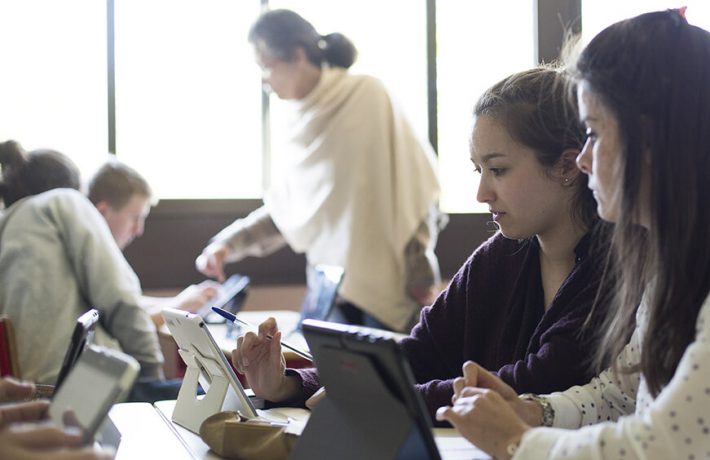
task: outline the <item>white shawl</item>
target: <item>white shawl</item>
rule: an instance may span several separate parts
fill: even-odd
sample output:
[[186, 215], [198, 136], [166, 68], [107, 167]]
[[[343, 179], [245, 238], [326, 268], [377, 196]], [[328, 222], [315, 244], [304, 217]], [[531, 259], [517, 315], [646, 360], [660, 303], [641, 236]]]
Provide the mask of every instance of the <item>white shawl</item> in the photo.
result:
[[401, 330], [411, 318], [416, 304], [406, 293], [405, 281], [404, 249], [438, 197], [439, 186], [435, 171], [435, 158], [429, 144], [418, 139], [380, 81], [372, 77], [351, 75], [341, 69], [324, 68], [320, 81], [308, 96], [294, 104], [298, 115], [287, 154], [282, 156], [288, 163], [285, 178], [267, 192], [264, 201], [276, 225], [295, 252], [305, 252], [310, 264], [331, 264], [345, 267], [345, 276], [339, 294], [391, 327]]

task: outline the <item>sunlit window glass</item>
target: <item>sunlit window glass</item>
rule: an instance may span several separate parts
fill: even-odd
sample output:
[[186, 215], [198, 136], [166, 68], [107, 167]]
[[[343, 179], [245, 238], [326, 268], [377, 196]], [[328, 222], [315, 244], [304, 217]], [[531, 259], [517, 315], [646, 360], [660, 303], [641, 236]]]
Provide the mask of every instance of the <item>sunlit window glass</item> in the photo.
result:
[[[295, 11], [311, 22], [320, 34], [339, 32], [351, 39], [358, 50], [358, 59], [350, 69], [352, 73], [369, 74], [382, 80], [413, 125], [418, 135], [426, 141], [428, 126], [427, 99], [426, 2], [422, 0], [360, 0], [356, 2], [335, 2], [331, 0], [287, 1], [269, 1], [270, 8], [287, 8]], [[279, 146], [287, 136], [287, 125], [286, 106], [273, 95], [271, 99], [272, 117], [273, 169], [278, 170]]]
[[687, 6], [686, 17], [689, 23], [696, 25], [710, 31], [710, 3], [706, 0], [627, 0], [623, 1], [613, 0], [582, 0], [582, 17], [583, 39], [585, 43], [589, 41], [601, 30], [615, 22], [635, 16], [643, 13]]
[[66, 153], [78, 164], [84, 176], [94, 169], [108, 149], [106, 53], [106, 5], [104, 1], [88, 0], [3, 0], [0, 4], [0, 61], [4, 64], [0, 75], [0, 141], [15, 139], [27, 149], [50, 148]]
[[443, 185], [441, 204], [444, 211], [453, 213], [470, 212], [487, 212], [489, 206], [476, 202], [478, 175], [474, 173], [470, 158], [468, 145], [473, 109], [476, 101], [483, 91], [511, 73], [529, 68], [534, 65], [533, 9], [532, 2], [522, 2], [518, 0], [474, 1], [442, 0], [437, 3], [437, 11], [438, 123], [439, 167]]
[[115, 2], [116, 104], [116, 153], [146, 176], [160, 198], [245, 198], [262, 196], [262, 179], [260, 73], [253, 63], [253, 54], [246, 40], [249, 26], [259, 14], [259, 2], [224, 0], [123, 0]]

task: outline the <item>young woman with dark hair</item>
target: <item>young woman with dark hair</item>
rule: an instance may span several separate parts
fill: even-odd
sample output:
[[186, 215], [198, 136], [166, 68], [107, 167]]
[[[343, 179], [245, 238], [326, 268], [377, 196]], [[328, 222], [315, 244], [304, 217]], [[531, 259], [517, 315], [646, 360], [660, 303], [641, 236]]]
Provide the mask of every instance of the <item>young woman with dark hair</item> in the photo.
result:
[[[471, 160], [481, 176], [477, 199], [489, 206], [499, 231], [474, 252], [432, 306], [424, 308], [418, 323], [401, 343], [431, 414], [452, 398], [454, 380], [465, 360], [477, 360], [518, 391], [554, 391], [587, 381], [592, 375], [589, 359], [595, 349], [593, 330], [584, 328], [597, 292], [608, 248], [596, 233], [598, 221], [593, 198], [585, 177], [574, 164], [583, 144], [584, 131], [577, 117], [576, 104], [567, 97], [567, 76], [557, 69], [542, 67], [512, 75], [486, 91], [476, 106], [470, 146]], [[281, 359], [278, 328], [272, 319], [260, 326], [259, 334], [246, 333], [233, 353], [233, 363], [243, 373], [258, 396], [278, 403], [301, 404], [320, 386], [315, 370], [286, 370]], [[267, 333], [275, 336], [272, 342], [266, 338]]]
[[[439, 416], [455, 425], [468, 439], [497, 458], [571, 458], [580, 459], [633, 458], [656, 459], [697, 459], [710, 457], [710, 364], [710, 204], [710, 32], [688, 24], [681, 9], [650, 13], [611, 25], [588, 43], [576, 65], [580, 119], [587, 125], [587, 143], [576, 162], [589, 179], [601, 218], [616, 223], [613, 234], [616, 275], [606, 290], [615, 294], [597, 361], [614, 356], [613, 366], [587, 384], [549, 395], [518, 397], [513, 389], [472, 362], [464, 365], [464, 376], [455, 382], [454, 406], [440, 409]], [[530, 429], [540, 425], [555, 427]]]

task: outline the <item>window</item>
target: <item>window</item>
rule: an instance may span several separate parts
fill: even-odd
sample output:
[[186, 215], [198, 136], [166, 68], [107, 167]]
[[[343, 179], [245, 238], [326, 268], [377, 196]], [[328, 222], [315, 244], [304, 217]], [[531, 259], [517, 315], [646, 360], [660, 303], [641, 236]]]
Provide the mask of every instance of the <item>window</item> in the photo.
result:
[[601, 30], [615, 22], [644, 13], [672, 8], [678, 8], [684, 6], [688, 7], [686, 14], [689, 23], [710, 30], [710, 3], [705, 0], [670, 0], [627, 0], [623, 2], [611, 0], [582, 0], [582, 20], [583, 40], [586, 44]]
[[[264, 0], [61, 0], [4, 0], [0, 5], [0, 57], [18, 71], [0, 74], [0, 140], [15, 138], [28, 148], [53, 147], [70, 155], [86, 174], [102, 161], [108, 149], [109, 128], [115, 136], [116, 154], [147, 177], [159, 198], [259, 198], [274, 171], [278, 169], [279, 140], [286, 138], [281, 100], [271, 101], [273, 159], [262, 154], [262, 101], [260, 73], [247, 40], [248, 29], [259, 13]], [[534, 65], [533, 2], [514, 0], [464, 2], [441, 0], [436, 2], [439, 171], [443, 185], [441, 204], [446, 212], [487, 211], [474, 200], [478, 181], [469, 162], [468, 141], [473, 105], [483, 90], [507, 75]], [[341, 32], [352, 39], [360, 53], [352, 72], [372, 74], [384, 82], [423, 139], [428, 134], [427, 41], [427, 0], [365, 0], [346, 2], [269, 0], [270, 8], [295, 8], [322, 33]], [[107, 49], [114, 50], [115, 125], [109, 127]], [[113, 42], [107, 40], [107, 2], [112, 8]]]
[[101, 162], [107, 152], [107, 136], [106, 7], [104, 2], [93, 0], [28, 0], [8, 1], [0, 2], [0, 58], [3, 63], [3, 70], [0, 74], [0, 141], [15, 139], [27, 149], [50, 148], [58, 150], [72, 157], [85, 176]]
[[248, 27], [259, 14], [259, 3], [255, 1], [211, 0], [123, 0], [115, 2], [116, 151], [119, 158], [129, 163], [146, 176], [160, 198], [257, 198], [262, 194], [261, 115], [260, 74], [253, 62], [253, 52], [247, 42]]
[[[443, 211], [452, 213], [473, 212], [488, 212], [488, 206], [475, 201], [479, 177], [474, 173], [470, 158], [468, 144], [474, 105], [482, 92], [509, 74], [534, 66], [533, 7], [531, 3], [513, 0], [464, 2], [446, 0], [437, 2], [437, 46], [438, 136], [439, 170], [443, 185], [441, 204]], [[502, 17], [504, 13], [504, 27]]]

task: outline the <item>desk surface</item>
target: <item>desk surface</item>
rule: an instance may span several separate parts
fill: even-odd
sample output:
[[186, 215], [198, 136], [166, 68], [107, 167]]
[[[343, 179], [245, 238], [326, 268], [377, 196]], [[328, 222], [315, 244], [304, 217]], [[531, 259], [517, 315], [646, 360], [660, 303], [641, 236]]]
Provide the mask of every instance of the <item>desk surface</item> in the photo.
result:
[[[153, 407], [146, 405], [153, 410], [152, 416], [147, 416], [145, 407], [130, 408], [128, 404], [120, 404], [116, 406], [126, 406], [118, 410], [122, 419], [131, 418], [130, 413], [134, 411], [137, 417], [146, 416], [146, 422], [153, 426], [157, 418], [163, 426], [159, 430], [159, 436], [172, 446], [169, 450], [152, 439], [147, 443], [158, 449], [161, 455], [154, 458], [163, 458], [164, 453], [175, 450], [175, 454], [169, 458], [220, 459], [208, 447], [199, 436], [171, 421], [175, 401], [160, 401]], [[240, 319], [257, 326], [269, 317], [275, 317], [279, 327], [284, 333], [284, 339], [292, 345], [308, 350], [307, 343], [297, 328], [301, 313], [287, 310], [273, 310], [271, 311], [244, 311], [239, 313]], [[433, 432], [443, 460], [489, 459], [492, 458], [468, 442], [453, 429], [435, 428]], [[234, 329], [229, 333], [227, 324], [209, 324], [208, 328], [220, 348], [228, 352], [236, 347], [236, 338], [245, 332]], [[116, 458], [121, 459], [140, 458], [130, 455], [138, 441], [138, 435], [132, 434], [136, 426], [130, 426], [129, 435], [123, 437]], [[122, 427], [128, 424], [114, 420], [120, 431], [124, 432]], [[128, 440], [128, 446], [124, 446], [124, 440]], [[292, 417], [299, 418], [298, 415], [288, 414]], [[145, 432], [150, 427], [146, 427], [140, 431]], [[289, 354], [288, 349], [284, 349], [285, 355]], [[111, 414], [114, 419], [114, 408]]]
[[[212, 460], [221, 458], [209, 449], [200, 436], [181, 426], [171, 421], [173, 411], [176, 401], [172, 400], [170, 401], [160, 401], [155, 403], [155, 407], [162, 417], [164, 421], [182, 441], [195, 459], [203, 459]], [[292, 408], [277, 408], [266, 410], [259, 410], [260, 414], [266, 414], [266, 416], [274, 419], [283, 420], [291, 419], [300, 424], [301, 430], [308, 418], [309, 413], [306, 409]]]
[[[451, 428], [435, 428], [433, 431], [435, 439], [443, 460], [467, 460], [490, 459], [491, 457], [471, 444]], [[157, 411], [161, 414], [165, 424], [170, 426], [174, 436], [189, 452], [192, 457], [196, 459], [216, 460], [220, 459], [202, 440], [199, 436], [171, 421], [172, 412], [176, 401], [160, 401], [155, 404]], [[283, 408], [269, 410], [275, 414], [286, 416], [302, 422], [306, 422], [309, 412], [303, 409]]]
[[144, 458], [168, 458], [176, 460], [190, 460], [194, 458], [185, 445], [155, 407], [148, 403], [122, 403], [113, 406], [109, 415], [121, 434], [121, 441], [117, 450], [115, 459], [128, 460]]
[[[122, 435], [121, 442], [116, 453], [116, 460], [131, 460], [139, 458], [169, 458], [173, 460], [220, 460], [219, 456], [212, 452], [199, 436], [172, 422], [171, 415], [176, 401], [162, 401], [153, 406], [147, 403], [126, 403], [114, 405], [110, 412], [110, 416]], [[443, 460], [457, 460], [490, 459], [488, 455], [478, 449], [463, 438], [453, 429], [434, 428], [435, 439]], [[300, 409], [281, 408], [274, 410], [293, 419], [304, 421], [307, 411]]]

